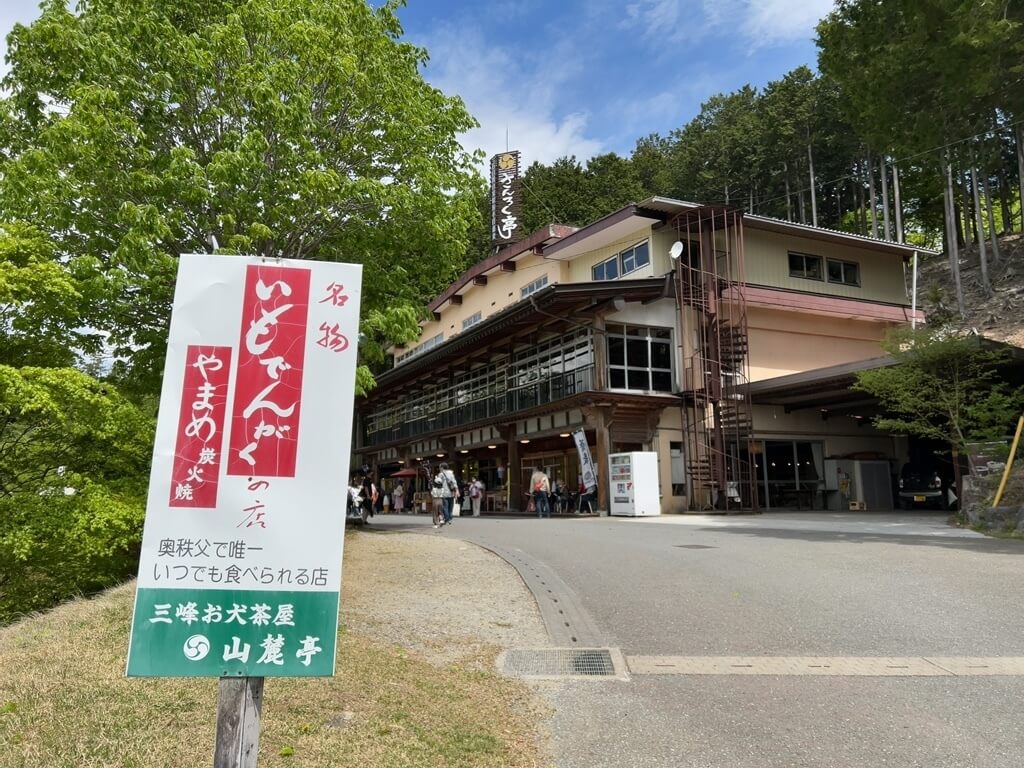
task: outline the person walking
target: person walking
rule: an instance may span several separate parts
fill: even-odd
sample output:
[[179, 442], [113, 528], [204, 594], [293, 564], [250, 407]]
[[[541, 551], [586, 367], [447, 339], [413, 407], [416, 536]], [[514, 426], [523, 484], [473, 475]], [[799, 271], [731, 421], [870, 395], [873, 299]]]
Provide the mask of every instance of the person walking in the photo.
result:
[[445, 524], [443, 509], [443, 491], [445, 484], [445, 478], [439, 466], [431, 481], [431, 490], [433, 526], [436, 529]]
[[366, 473], [363, 478], [362, 487], [363, 506], [366, 513], [364, 519], [373, 517], [378, 500], [378, 489], [373, 480], [372, 474]]
[[439, 474], [442, 479], [442, 503], [444, 524], [451, 525], [453, 514], [453, 504], [460, 496], [458, 484], [453, 472], [449, 469], [447, 463], [441, 462], [439, 466]]
[[481, 508], [481, 504], [485, 490], [485, 485], [477, 476], [473, 476], [469, 488], [469, 496], [471, 501], [472, 511], [472, 515], [476, 517], [480, 516]]
[[550, 481], [548, 477], [541, 468], [537, 467], [532, 474], [530, 483], [533, 495], [534, 502], [537, 512], [538, 518], [551, 517], [549, 503]]
[[404, 494], [405, 496], [403, 481], [399, 480], [392, 493], [392, 511], [397, 514], [400, 514], [404, 512]]

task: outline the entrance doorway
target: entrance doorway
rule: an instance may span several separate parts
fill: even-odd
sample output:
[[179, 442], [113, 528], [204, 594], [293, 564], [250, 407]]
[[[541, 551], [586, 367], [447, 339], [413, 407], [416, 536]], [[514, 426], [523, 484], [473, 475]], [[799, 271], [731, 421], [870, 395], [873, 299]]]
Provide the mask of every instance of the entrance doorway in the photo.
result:
[[826, 510], [824, 474], [824, 455], [822, 442], [795, 440], [762, 440], [758, 455], [761, 495], [766, 509]]

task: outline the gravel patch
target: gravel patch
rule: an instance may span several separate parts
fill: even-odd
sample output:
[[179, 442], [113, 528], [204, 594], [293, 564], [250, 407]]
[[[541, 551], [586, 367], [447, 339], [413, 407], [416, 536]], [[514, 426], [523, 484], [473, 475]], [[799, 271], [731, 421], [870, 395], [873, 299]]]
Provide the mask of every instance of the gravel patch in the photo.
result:
[[550, 643], [534, 598], [514, 568], [493, 553], [467, 542], [429, 534], [352, 531], [346, 535], [343, 572], [342, 622], [351, 630], [381, 641], [400, 645], [436, 664], [465, 663], [491, 668], [497, 651], [512, 647], [544, 647]]

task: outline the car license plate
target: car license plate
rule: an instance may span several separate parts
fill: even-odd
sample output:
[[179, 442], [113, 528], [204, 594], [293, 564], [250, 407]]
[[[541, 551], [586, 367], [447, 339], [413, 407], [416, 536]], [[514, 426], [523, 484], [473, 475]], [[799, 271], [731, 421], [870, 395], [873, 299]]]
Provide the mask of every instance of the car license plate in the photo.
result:
[[926, 501], [926, 497], [924, 496], [914, 496], [914, 501], [917, 502], [922, 502]]

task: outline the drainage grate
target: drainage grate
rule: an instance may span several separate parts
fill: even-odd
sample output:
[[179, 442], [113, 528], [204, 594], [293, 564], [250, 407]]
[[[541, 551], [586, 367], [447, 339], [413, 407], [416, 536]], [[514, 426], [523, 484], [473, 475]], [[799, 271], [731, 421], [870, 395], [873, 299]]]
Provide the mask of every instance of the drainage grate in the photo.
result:
[[686, 544], [682, 545], [672, 545], [677, 548], [692, 549], [696, 550], [701, 549], [713, 549], [719, 547], [707, 545], [691, 544]]
[[606, 649], [539, 649], [533, 650], [515, 649], [505, 652], [503, 668], [506, 674], [524, 677], [601, 677], [617, 676], [617, 672], [610, 651]]

